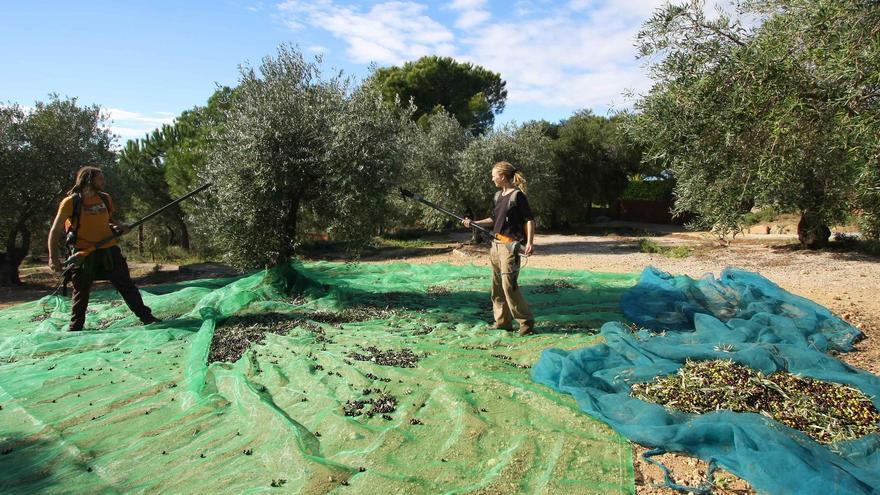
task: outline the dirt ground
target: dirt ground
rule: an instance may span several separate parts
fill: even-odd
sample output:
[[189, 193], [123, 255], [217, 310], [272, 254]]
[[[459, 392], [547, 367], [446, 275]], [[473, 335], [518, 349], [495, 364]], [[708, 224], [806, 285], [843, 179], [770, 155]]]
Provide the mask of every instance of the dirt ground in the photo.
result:
[[[880, 373], [880, 311], [880, 258], [849, 252], [830, 250], [812, 252], [797, 249], [795, 236], [781, 228], [758, 226], [726, 245], [703, 233], [684, 232], [681, 228], [652, 225], [608, 224], [605, 230], [620, 232], [601, 235], [537, 235], [535, 254], [528, 259], [524, 271], [531, 267], [587, 270], [604, 272], [637, 273], [650, 265], [671, 273], [698, 277], [706, 273], [719, 274], [724, 267], [733, 266], [758, 272], [788, 291], [819, 303], [862, 330], [867, 337], [856, 345], [856, 351], [839, 356], [845, 362], [876, 374]], [[465, 244], [467, 232], [436, 237], [430, 246], [414, 248], [390, 248], [366, 252], [361, 261], [379, 263], [397, 261], [416, 263], [488, 264], [488, 259], [481, 251]], [[175, 265], [163, 265], [131, 263], [133, 275], [140, 286], [186, 279], [228, 275], [230, 271], [221, 265], [209, 264], [181, 268]], [[0, 308], [36, 299], [52, 291], [58, 280], [42, 266], [22, 270], [25, 286], [20, 288], [0, 288]], [[676, 482], [695, 487], [705, 479], [706, 463], [683, 455], [665, 454], [657, 459], [669, 467]], [[671, 494], [677, 492], [654, 486], [664, 479], [660, 469], [642, 460], [640, 456], [646, 449], [633, 444], [636, 487], [636, 494]], [[693, 250], [685, 259], [638, 252], [637, 239], [646, 236], [661, 246], [687, 246]], [[754, 493], [747, 483], [726, 472], [720, 471], [715, 474], [714, 493]], [[314, 256], [324, 259], [333, 258], [329, 253]]]

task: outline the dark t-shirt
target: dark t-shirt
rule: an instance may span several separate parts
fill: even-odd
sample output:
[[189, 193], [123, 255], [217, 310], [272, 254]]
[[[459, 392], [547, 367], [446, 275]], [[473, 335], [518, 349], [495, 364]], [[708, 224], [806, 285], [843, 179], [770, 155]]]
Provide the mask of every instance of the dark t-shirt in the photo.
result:
[[[525, 225], [528, 220], [533, 220], [534, 218], [526, 195], [518, 190], [506, 195], [497, 195], [493, 202], [493, 233], [500, 234], [519, 240], [521, 242], [525, 242]], [[514, 204], [511, 208], [511, 200], [515, 196]]]

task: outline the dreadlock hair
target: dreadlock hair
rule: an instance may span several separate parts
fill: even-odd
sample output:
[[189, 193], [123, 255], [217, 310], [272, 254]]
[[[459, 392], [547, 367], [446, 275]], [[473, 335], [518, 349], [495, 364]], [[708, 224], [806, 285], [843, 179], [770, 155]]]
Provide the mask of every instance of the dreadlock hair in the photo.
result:
[[527, 183], [523, 173], [514, 167], [511, 163], [504, 161], [499, 161], [493, 165], [492, 170], [500, 172], [502, 176], [508, 179], [514, 186], [525, 194], [527, 187]]
[[85, 166], [80, 168], [76, 174], [76, 179], [75, 184], [72, 189], [68, 191], [68, 195], [79, 193], [80, 195], [83, 191], [83, 188], [87, 186], [94, 188], [94, 182], [97, 177], [103, 173], [100, 168], [93, 166]]

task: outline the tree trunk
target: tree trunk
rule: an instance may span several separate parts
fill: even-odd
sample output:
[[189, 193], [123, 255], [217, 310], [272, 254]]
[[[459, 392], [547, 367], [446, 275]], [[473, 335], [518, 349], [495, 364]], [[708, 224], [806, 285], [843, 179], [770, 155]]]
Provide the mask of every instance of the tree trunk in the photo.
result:
[[139, 255], [142, 256], [144, 255], [144, 228], [143, 224], [138, 226], [137, 241], [137, 247]]
[[181, 239], [180, 244], [182, 248], [188, 251], [190, 250], [190, 237], [187, 226], [186, 226], [185, 222], [181, 222]]
[[7, 286], [22, 285], [18, 276], [18, 265], [16, 265], [7, 259], [7, 253], [0, 253], [0, 286]]
[[585, 212], [585, 219], [586, 223], [591, 223], [592, 219], [592, 195], [590, 194], [587, 198], [587, 202]]
[[169, 234], [169, 239], [167, 245], [170, 246], [176, 244], [176, 233], [172, 227], [166, 224], [165, 227]]
[[288, 263], [291, 259], [293, 255], [293, 248], [296, 238], [298, 216], [299, 198], [295, 197], [290, 200], [290, 205], [282, 218], [281, 233], [280, 243], [278, 256], [275, 264], [280, 265]]
[[802, 212], [802, 215], [797, 227], [799, 241], [804, 248], [811, 249], [819, 249], [827, 247], [831, 233], [830, 229], [814, 210], [807, 209]]
[[186, 223], [184, 219], [185, 216], [179, 204], [174, 207], [175, 213], [175, 218], [177, 221], [181, 233], [180, 246], [188, 251], [190, 248], [190, 237]]
[[483, 242], [484, 242], [484, 234], [476, 228], [472, 227], [471, 230], [471, 243], [474, 244], [479, 244]]
[[[19, 267], [29, 251], [31, 236], [29, 229], [21, 222], [12, 228], [7, 237], [6, 252], [0, 259], [0, 286], [6, 286], [23, 285], [20, 279], [19, 272]], [[18, 237], [21, 237], [21, 246], [17, 245]]]

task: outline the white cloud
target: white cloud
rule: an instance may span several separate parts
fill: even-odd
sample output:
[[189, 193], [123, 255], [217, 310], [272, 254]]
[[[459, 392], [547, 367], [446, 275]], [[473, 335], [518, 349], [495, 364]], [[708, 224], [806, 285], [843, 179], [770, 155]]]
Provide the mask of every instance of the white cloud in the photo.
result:
[[[349, 0], [289, 0], [278, 6], [288, 26], [324, 30], [347, 44], [347, 56], [355, 63], [401, 64], [429, 54], [446, 55], [477, 64], [499, 73], [507, 83], [508, 104], [571, 110], [630, 106], [623, 95], [630, 89], [637, 94], [647, 91], [651, 83], [641, 61], [636, 60], [635, 36], [642, 25], [667, 0], [567, 0], [563, 2], [548, 0], [524, 0], [496, 5], [491, 12], [488, 0], [453, 0], [435, 8], [453, 12], [451, 26], [445, 26], [431, 17], [427, 5], [409, 1], [388, 1], [371, 5]], [[713, 15], [715, 5], [728, 5], [725, 0], [707, 0], [706, 12]]]
[[456, 22], [456, 26], [462, 29], [469, 29], [484, 23], [491, 18], [491, 14], [487, 11], [483, 10], [466, 10], [468, 11], [463, 11]]
[[484, 7], [487, 2], [484, 0], [454, 0], [449, 4], [449, 8], [456, 10], [474, 10], [479, 9]]
[[486, 0], [455, 0], [445, 8], [459, 12], [455, 25], [461, 29], [470, 29], [482, 24], [486, 21], [491, 18], [491, 13], [485, 8], [486, 4]]
[[107, 108], [102, 111], [113, 121], [119, 121], [126, 122], [130, 124], [137, 123], [144, 127], [156, 128], [164, 124], [171, 124], [175, 118], [170, 112], [155, 112], [151, 115], [147, 115], [116, 108]]
[[586, 10], [595, 5], [598, 2], [595, 0], [571, 0], [568, 4], [568, 8], [574, 11], [581, 11]]
[[355, 6], [339, 5], [329, 0], [307, 1], [289, 0], [278, 6], [286, 25], [294, 29], [301, 29], [307, 26], [323, 29], [348, 44], [347, 52], [352, 61], [360, 63], [377, 62], [383, 64], [398, 64], [430, 54], [452, 54], [454, 37], [451, 31], [425, 14], [427, 6], [407, 1], [394, 1], [375, 4], [367, 12]]
[[112, 125], [107, 127], [113, 134], [119, 136], [119, 144], [123, 145], [127, 140], [142, 139], [155, 128], [146, 129], [142, 128]]
[[575, 109], [626, 105], [623, 95], [626, 90], [643, 91], [650, 86], [650, 82], [635, 56], [635, 35], [643, 22], [662, 4], [662, 0], [636, 0], [628, 2], [615, 2], [596, 0], [579, 1], [573, 0], [567, 10], [558, 6], [537, 12], [535, 2], [523, 3], [519, 6], [528, 13], [527, 18], [514, 17], [484, 28], [479, 34], [462, 40], [468, 60], [500, 73], [507, 82], [509, 103], [537, 103], [544, 106]]
[[174, 114], [167, 112], [153, 112], [149, 114], [145, 114], [116, 108], [106, 108], [102, 111], [109, 119], [105, 127], [120, 138], [115, 143], [118, 148], [124, 146], [125, 142], [132, 139], [141, 139], [164, 124], [172, 124], [175, 118]]

